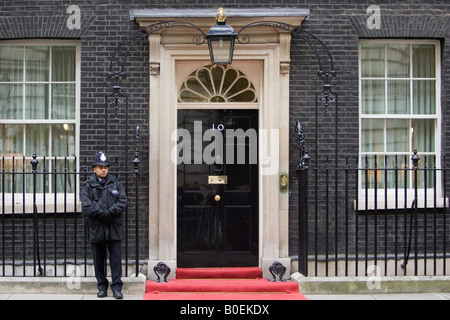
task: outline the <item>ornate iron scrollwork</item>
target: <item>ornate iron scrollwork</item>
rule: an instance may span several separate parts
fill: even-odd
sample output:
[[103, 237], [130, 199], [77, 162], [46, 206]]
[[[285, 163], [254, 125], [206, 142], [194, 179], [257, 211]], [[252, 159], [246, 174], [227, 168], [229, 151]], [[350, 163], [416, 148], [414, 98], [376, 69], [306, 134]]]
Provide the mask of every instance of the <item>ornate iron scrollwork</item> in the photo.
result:
[[277, 280], [277, 275], [278, 277], [280, 282], [284, 282], [288, 281], [282, 278], [285, 274], [287, 270], [285, 266], [279, 262], [277, 261], [278, 262], [274, 262], [269, 268], [269, 270], [273, 277], [273, 280], [269, 280], [272, 282], [276, 282]]
[[127, 74], [125, 71], [125, 65], [131, 53], [139, 42], [147, 38], [151, 34], [165, 29], [179, 27], [186, 27], [196, 29], [199, 33], [199, 35], [193, 37], [193, 43], [200, 46], [206, 42], [206, 34], [197, 26], [191, 23], [179, 21], [170, 21], [168, 22], [161, 22], [150, 25], [140, 29], [132, 33], [126, 38], [120, 42], [111, 57], [109, 71], [106, 76], [113, 83], [113, 92], [110, 96], [109, 104], [115, 107], [116, 118], [118, 113], [119, 105], [124, 102], [126, 96], [121, 93], [121, 85], [127, 78]]
[[134, 168], [135, 170], [135, 174], [139, 175], [140, 165], [140, 161], [139, 157], [140, 151], [140, 127], [138, 126], [136, 127], [135, 140], [136, 144], [135, 151], [135, 157], [133, 161]]
[[267, 26], [285, 30], [291, 33], [297, 28], [293, 26], [285, 23], [274, 21], [261, 21], [257, 22], [251, 23], [241, 28], [239, 32], [238, 33], [238, 42], [242, 44], [247, 44], [250, 42], [250, 38], [248, 35], [240, 34], [245, 30], [253, 27], [262, 26]]
[[165, 263], [161, 262], [160, 262], [153, 268], [155, 275], [156, 273], [157, 278], [156, 282], [161, 282], [161, 276], [164, 276], [164, 282], [168, 282], [168, 280], [167, 279], [171, 272], [171, 270]]
[[120, 86], [116, 85], [118, 86], [114, 86], [113, 91], [113, 92], [108, 98], [108, 104], [115, 107], [115, 114], [116, 118], [118, 117], [119, 109], [119, 104], [125, 102], [126, 96], [121, 93], [120, 90]]
[[297, 170], [305, 170], [309, 169], [309, 165], [311, 158], [308, 153], [309, 152], [307, 146], [306, 148], [305, 136], [304, 138], [303, 127], [300, 122], [301, 121], [297, 120], [296, 127], [297, 137], [298, 159]]
[[318, 79], [320, 79], [323, 83], [323, 87], [322, 96], [320, 99], [324, 104], [327, 112], [329, 107], [330, 103], [335, 103], [336, 101], [336, 94], [332, 91], [333, 85], [333, 81], [336, 77], [336, 72], [334, 71], [319, 71], [318, 74]]
[[243, 31], [252, 27], [265, 26], [281, 29], [290, 32], [292, 36], [301, 38], [305, 42], [306, 42], [313, 51], [317, 58], [319, 65], [318, 77], [317, 80], [321, 80], [323, 90], [319, 99], [323, 102], [327, 111], [330, 104], [336, 102], [336, 96], [333, 91], [333, 80], [338, 75], [335, 71], [333, 58], [329, 50], [322, 41], [311, 33], [303, 29], [303, 28], [280, 22], [274, 21], [262, 21], [251, 23], [243, 27], [238, 33], [238, 42], [242, 44], [246, 44], [250, 43], [250, 36], [241, 34]]
[[132, 33], [126, 38], [122, 40], [112, 55], [110, 62], [110, 69], [107, 75], [108, 78], [111, 79], [115, 86], [119, 86], [127, 77], [125, 70], [125, 65], [131, 53], [137, 44], [144, 39], [148, 38], [148, 36], [154, 33], [165, 29], [179, 27], [186, 27], [196, 29], [199, 33], [199, 35], [193, 37], [193, 43], [200, 46], [206, 42], [206, 35], [201, 28], [191, 23], [180, 21], [169, 21], [167, 22], [161, 22], [150, 25], [140, 29]]

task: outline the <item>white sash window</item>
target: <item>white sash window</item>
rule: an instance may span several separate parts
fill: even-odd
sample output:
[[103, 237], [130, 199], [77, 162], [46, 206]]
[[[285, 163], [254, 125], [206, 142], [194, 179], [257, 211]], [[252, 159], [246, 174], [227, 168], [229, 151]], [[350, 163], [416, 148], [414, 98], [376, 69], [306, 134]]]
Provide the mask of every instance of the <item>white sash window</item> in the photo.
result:
[[[31, 172], [30, 162], [33, 152], [37, 154], [39, 162], [39, 172], [42, 172], [45, 164], [46, 172], [63, 172], [66, 167], [68, 172], [73, 172], [75, 167], [75, 160], [78, 152], [80, 71], [80, 47], [79, 42], [69, 41], [34, 41], [18, 42], [6, 41], [0, 43], [0, 163], [4, 168], [5, 172], [23, 172], [24, 164], [22, 159], [26, 159], [26, 171]], [[31, 175], [27, 175], [24, 183], [20, 181], [24, 175], [17, 175], [13, 191], [11, 181], [7, 181], [1, 187], [5, 193], [33, 193]], [[51, 181], [46, 185], [38, 183], [38, 192], [50, 193], [55, 191], [63, 192], [64, 175], [58, 175], [57, 181]], [[74, 192], [75, 183], [68, 183], [69, 188], [68, 192]], [[67, 176], [73, 180], [75, 176]]]
[[[417, 183], [423, 198], [425, 189], [440, 190], [440, 170], [435, 174], [431, 171], [425, 173], [425, 168], [432, 169], [441, 165], [441, 147], [440, 60], [440, 45], [439, 41], [363, 40], [360, 44], [360, 168], [379, 169], [371, 170], [367, 173], [361, 171], [360, 186], [363, 195], [368, 190], [372, 199], [375, 188], [382, 191], [377, 194], [384, 199], [386, 190], [396, 189], [410, 194], [415, 185], [414, 173], [411, 169], [413, 152], [417, 149], [420, 159]], [[399, 168], [397, 172], [393, 170], [383, 170]], [[389, 192], [389, 197], [393, 197], [393, 192]], [[435, 196], [430, 194], [430, 201]], [[403, 195], [399, 198], [404, 199]]]

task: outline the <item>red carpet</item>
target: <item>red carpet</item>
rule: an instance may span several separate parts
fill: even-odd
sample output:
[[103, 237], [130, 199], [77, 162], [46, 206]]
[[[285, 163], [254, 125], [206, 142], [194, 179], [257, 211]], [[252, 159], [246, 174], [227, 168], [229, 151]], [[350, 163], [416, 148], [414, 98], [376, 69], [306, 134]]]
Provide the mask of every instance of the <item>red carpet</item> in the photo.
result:
[[177, 269], [177, 277], [166, 283], [158, 283], [151, 281], [147, 281], [144, 300], [307, 300], [299, 291], [297, 282], [271, 282], [262, 278], [262, 272], [260, 268], [216, 268], [206, 269], [202, 268], [200, 269]]
[[176, 278], [179, 279], [258, 279], [262, 278], [262, 272], [261, 268], [255, 267], [251, 267], [247, 268], [177, 268]]

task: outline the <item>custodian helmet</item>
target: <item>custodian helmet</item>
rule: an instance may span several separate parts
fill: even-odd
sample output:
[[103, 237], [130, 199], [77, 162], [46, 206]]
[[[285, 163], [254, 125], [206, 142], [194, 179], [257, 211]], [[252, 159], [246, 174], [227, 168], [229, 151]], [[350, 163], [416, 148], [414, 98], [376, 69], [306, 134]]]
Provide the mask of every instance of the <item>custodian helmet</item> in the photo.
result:
[[101, 152], [99, 152], [96, 156], [93, 164], [92, 167], [94, 167], [98, 165], [103, 166], [108, 166], [109, 168], [110, 164], [108, 158], [105, 153]]

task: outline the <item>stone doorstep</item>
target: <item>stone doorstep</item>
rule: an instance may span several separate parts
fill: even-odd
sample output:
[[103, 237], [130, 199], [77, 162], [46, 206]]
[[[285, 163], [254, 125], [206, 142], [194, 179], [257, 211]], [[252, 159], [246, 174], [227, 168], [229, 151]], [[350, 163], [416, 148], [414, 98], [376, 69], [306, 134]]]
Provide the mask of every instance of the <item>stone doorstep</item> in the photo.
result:
[[[69, 294], [73, 295], [86, 294], [97, 294], [97, 282], [95, 277], [57, 277], [53, 278], [49, 277], [25, 277], [21, 278], [17, 277], [0, 277], [0, 294]], [[146, 278], [144, 274], [137, 277], [126, 277], [122, 278], [124, 284], [123, 289], [123, 293], [126, 295], [144, 295], [145, 291]]]
[[450, 276], [401, 276], [373, 277], [305, 277], [297, 272], [292, 275], [292, 279], [299, 284], [300, 292], [304, 294], [372, 294], [395, 293], [450, 293]]
[[[428, 276], [380, 277], [376, 279], [373, 277], [314, 277], [308, 278], [298, 273], [294, 273], [291, 278], [299, 284], [300, 292], [304, 294], [369, 294], [392, 293], [450, 293], [450, 276]], [[96, 277], [0, 277], [0, 294], [74, 294], [78, 295], [83, 294], [97, 294]], [[123, 277], [124, 284], [123, 293], [127, 295], [144, 295], [145, 291], [146, 279], [145, 274], [138, 277]]]

